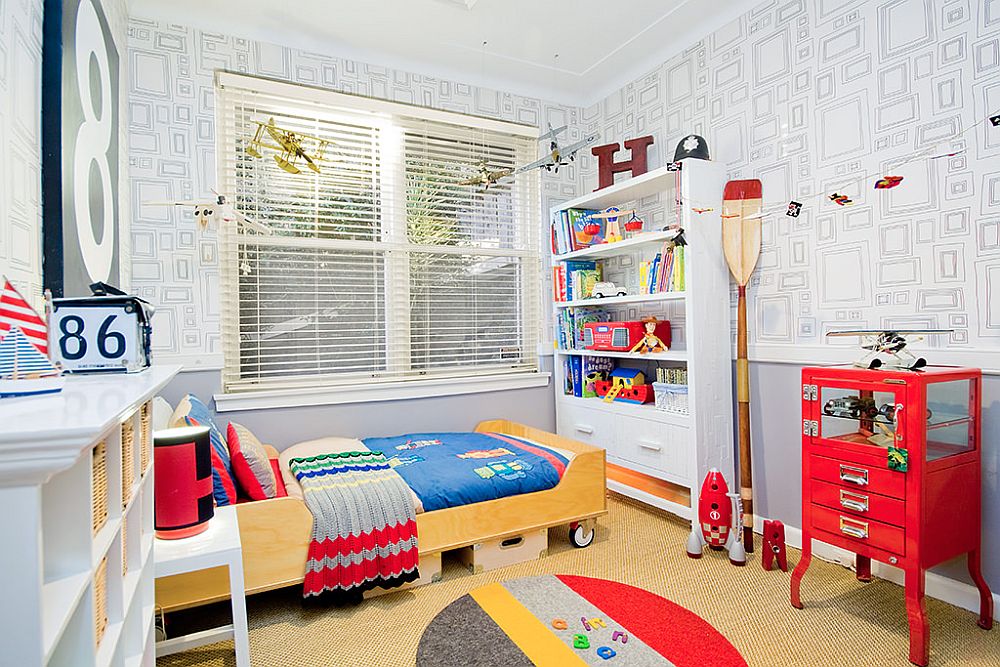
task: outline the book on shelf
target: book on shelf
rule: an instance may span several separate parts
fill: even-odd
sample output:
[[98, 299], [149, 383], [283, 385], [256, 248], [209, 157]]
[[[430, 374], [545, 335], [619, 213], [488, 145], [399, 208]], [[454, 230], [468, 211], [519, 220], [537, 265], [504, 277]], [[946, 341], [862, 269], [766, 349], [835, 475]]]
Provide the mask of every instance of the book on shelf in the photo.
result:
[[594, 261], [570, 260], [572, 261], [559, 262], [557, 266], [553, 267], [553, 295], [555, 300], [559, 302], [571, 301], [591, 297], [595, 283], [602, 279], [603, 272], [600, 264]]
[[599, 232], [591, 234], [586, 231], [588, 223], [596, 222], [588, 219], [590, 215], [599, 211], [587, 209], [567, 209], [553, 212], [551, 219], [551, 226], [552, 248], [554, 254], [564, 254], [589, 247], [604, 242], [603, 226], [598, 223]]
[[640, 261], [639, 266], [639, 288], [641, 293], [645, 294], [684, 291], [685, 258], [683, 246], [675, 246], [665, 243], [661, 250], [650, 260]]
[[582, 370], [583, 386], [581, 396], [590, 398], [599, 396], [596, 391], [595, 380], [600, 376], [607, 376], [616, 366], [614, 359], [606, 357], [594, 357], [588, 356], [582, 358]]
[[583, 349], [583, 333], [584, 325], [589, 322], [598, 322], [611, 321], [611, 314], [601, 309], [589, 308], [574, 308], [570, 307], [559, 311], [556, 317], [555, 328], [555, 339], [560, 350], [574, 350]]

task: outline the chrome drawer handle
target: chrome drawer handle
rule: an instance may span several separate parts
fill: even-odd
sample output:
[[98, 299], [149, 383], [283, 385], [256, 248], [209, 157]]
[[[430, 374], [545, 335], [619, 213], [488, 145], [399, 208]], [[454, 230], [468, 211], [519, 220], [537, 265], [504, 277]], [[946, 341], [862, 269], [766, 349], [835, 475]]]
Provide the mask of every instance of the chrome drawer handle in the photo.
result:
[[840, 531], [844, 534], [859, 539], [867, 539], [869, 535], [869, 528], [868, 523], [854, 520], [841, 516], [840, 519]]
[[869, 497], [864, 495], [854, 493], [844, 490], [840, 490], [840, 504], [844, 508], [859, 512], [867, 512], [869, 509]]
[[868, 470], [841, 464], [839, 468], [839, 476], [841, 481], [847, 482], [862, 486], [868, 485]]
[[656, 452], [660, 452], [662, 450], [661, 446], [652, 444], [647, 442], [640, 441], [638, 442], [640, 448]]
[[590, 426], [580, 425], [575, 425], [575, 430], [581, 433], [587, 434], [589, 435], [594, 433], [594, 429]]

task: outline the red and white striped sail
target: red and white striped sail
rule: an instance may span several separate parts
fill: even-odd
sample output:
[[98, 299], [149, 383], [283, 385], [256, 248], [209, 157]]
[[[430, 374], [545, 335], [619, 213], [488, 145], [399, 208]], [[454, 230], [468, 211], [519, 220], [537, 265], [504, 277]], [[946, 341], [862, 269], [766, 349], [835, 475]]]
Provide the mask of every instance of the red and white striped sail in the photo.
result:
[[4, 278], [3, 290], [0, 294], [0, 337], [14, 326], [18, 327], [35, 347], [43, 354], [48, 355], [47, 327], [44, 320], [28, 303], [24, 298], [14, 287], [8, 279]]

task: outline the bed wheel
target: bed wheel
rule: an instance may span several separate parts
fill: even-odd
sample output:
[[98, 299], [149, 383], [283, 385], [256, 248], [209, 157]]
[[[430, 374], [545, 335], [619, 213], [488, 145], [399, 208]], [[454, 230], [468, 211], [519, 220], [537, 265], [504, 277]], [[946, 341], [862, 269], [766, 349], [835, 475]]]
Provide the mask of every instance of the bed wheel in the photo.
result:
[[570, 527], [569, 534], [569, 539], [572, 545], [577, 548], [584, 548], [590, 545], [593, 541], [595, 534], [594, 526], [587, 527], [582, 524], [576, 524]]

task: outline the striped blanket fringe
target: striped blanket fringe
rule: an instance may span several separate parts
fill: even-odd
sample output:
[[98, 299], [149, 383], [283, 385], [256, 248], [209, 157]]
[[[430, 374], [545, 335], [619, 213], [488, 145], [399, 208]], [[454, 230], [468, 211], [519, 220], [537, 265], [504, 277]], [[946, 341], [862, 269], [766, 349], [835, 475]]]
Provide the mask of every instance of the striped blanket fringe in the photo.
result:
[[305, 570], [304, 600], [343, 604], [360, 602], [365, 591], [378, 587], [391, 588], [419, 579], [415, 502], [409, 488], [380, 452], [352, 451], [292, 459], [288, 465], [303, 489], [305, 502], [313, 517], [313, 531]]

